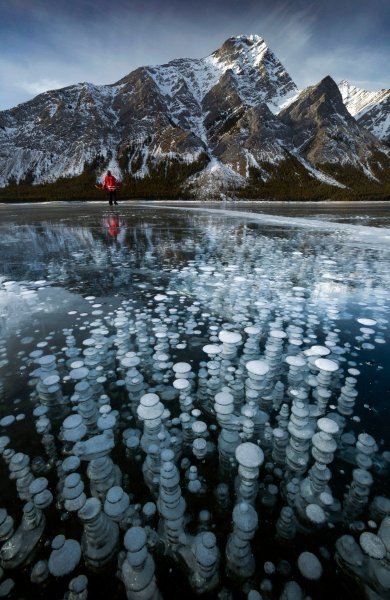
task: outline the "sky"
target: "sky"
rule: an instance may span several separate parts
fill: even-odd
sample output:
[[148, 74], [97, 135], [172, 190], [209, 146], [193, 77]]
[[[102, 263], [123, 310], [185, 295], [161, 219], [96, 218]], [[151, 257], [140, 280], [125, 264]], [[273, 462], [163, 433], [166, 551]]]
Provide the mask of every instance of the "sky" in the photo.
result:
[[390, 64], [390, 0], [251, 0], [93, 0], [0, 0], [0, 111], [28, 100], [44, 91], [86, 81], [98, 84], [113, 83], [139, 66], [164, 63], [175, 58], [206, 56], [221, 46], [228, 37], [243, 34], [256, 34], [261, 36], [283, 64], [300, 90], [317, 82], [329, 74], [338, 82], [345, 78], [356, 86], [371, 90], [389, 87]]

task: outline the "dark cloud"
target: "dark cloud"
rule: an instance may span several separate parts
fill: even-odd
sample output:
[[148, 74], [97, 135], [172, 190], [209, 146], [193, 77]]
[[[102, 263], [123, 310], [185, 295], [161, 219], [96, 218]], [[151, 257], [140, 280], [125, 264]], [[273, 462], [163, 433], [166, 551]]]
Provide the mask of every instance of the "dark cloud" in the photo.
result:
[[0, 26], [0, 109], [31, 98], [35, 90], [43, 90], [49, 84], [67, 85], [85, 80], [97, 83], [112, 83], [139, 65], [156, 64], [178, 57], [199, 57], [207, 55], [218, 47], [231, 35], [256, 33], [263, 36], [300, 87], [316, 82], [328, 73], [336, 79], [345, 78], [371, 89], [386, 86], [388, 46], [389, 13], [387, 0], [374, 0], [368, 3], [362, 0], [273, 0], [247, 0], [199, 0], [193, 4], [179, 0], [111, 0], [68, 0], [64, 1], [42, 0], [0, 0], [2, 15]]

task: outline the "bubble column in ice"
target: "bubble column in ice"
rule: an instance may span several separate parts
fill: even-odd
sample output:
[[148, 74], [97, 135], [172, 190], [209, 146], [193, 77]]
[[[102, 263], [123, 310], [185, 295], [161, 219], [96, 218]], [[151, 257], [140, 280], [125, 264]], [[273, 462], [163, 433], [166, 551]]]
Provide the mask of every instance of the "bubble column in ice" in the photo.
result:
[[232, 574], [242, 579], [246, 579], [252, 576], [255, 570], [255, 561], [252, 552], [250, 542], [254, 535], [258, 524], [258, 518], [255, 509], [249, 504], [245, 502], [240, 502], [234, 507], [232, 516], [234, 525], [233, 531], [230, 535], [227, 542], [226, 549], [227, 571], [228, 575]]
[[254, 504], [258, 489], [258, 483], [259, 469], [264, 461], [264, 454], [261, 448], [250, 442], [245, 442], [236, 447], [235, 453], [236, 459], [239, 465], [238, 474], [237, 496], [239, 501], [243, 501], [249, 503]]
[[186, 504], [181, 494], [179, 473], [177, 468], [172, 461], [164, 461], [161, 468], [160, 475], [160, 485], [157, 503], [158, 510], [161, 517], [159, 526], [162, 536], [173, 550], [181, 543], [185, 543], [184, 522], [184, 516]]
[[218, 569], [219, 561], [219, 552], [216, 538], [214, 534], [206, 531], [197, 535], [194, 542], [194, 554], [196, 565], [194, 570], [190, 577], [191, 584], [197, 593], [202, 593], [211, 592], [219, 583]]
[[109, 489], [114, 486], [120, 486], [122, 481], [122, 474], [119, 467], [115, 465], [110, 457], [106, 455], [92, 460], [89, 463], [87, 470], [87, 474], [90, 481], [90, 489], [92, 496], [93, 496], [103, 502]]
[[160, 475], [161, 461], [161, 447], [157, 444], [154, 443], [149, 445], [147, 450], [146, 457], [142, 465], [142, 470], [144, 477], [145, 483], [149, 488], [154, 497], [157, 497], [159, 488]]
[[356, 460], [358, 467], [369, 470], [372, 466], [372, 456], [378, 451], [378, 447], [374, 438], [369, 434], [364, 432], [359, 434], [356, 444]]
[[[175, 379], [173, 383], [178, 380], [187, 380], [190, 385], [191, 391], [194, 386], [194, 374], [191, 369], [191, 364], [184, 362], [179, 362], [174, 364], [173, 364], [172, 368], [174, 373]], [[189, 411], [192, 407], [192, 400], [189, 393], [188, 389], [183, 387], [183, 390], [186, 389], [186, 393], [187, 401], [186, 405]]]
[[57, 474], [58, 478], [57, 487], [57, 502], [63, 502], [62, 493], [63, 491], [65, 478], [70, 474], [74, 472], [78, 469], [80, 465], [80, 461], [78, 457], [71, 455], [62, 461], [58, 461], [57, 466]]
[[65, 335], [65, 341], [66, 345], [63, 349], [66, 357], [66, 364], [69, 368], [70, 365], [79, 355], [81, 351], [76, 345], [76, 340], [73, 334], [73, 329], [65, 329], [63, 331]]
[[75, 391], [71, 398], [72, 403], [76, 404], [76, 411], [80, 414], [89, 434], [94, 434], [98, 431], [97, 426], [97, 421], [99, 417], [99, 413], [95, 402], [93, 398], [93, 391], [87, 380], [81, 380], [75, 386]]
[[258, 359], [260, 354], [260, 342], [261, 328], [254, 326], [249, 326], [244, 328], [244, 332], [247, 334], [247, 338], [244, 344], [242, 354], [240, 358], [240, 363], [244, 369], [247, 362]]
[[287, 335], [282, 329], [271, 329], [265, 346], [264, 358], [269, 367], [269, 372], [266, 378], [271, 381], [275, 379], [280, 374], [282, 367], [283, 345]]
[[309, 410], [303, 402], [299, 401], [293, 401], [290, 418], [288, 425], [288, 431], [290, 435], [289, 443], [286, 450], [286, 462], [288, 469], [297, 475], [301, 475], [305, 473], [309, 460], [309, 454], [310, 442], [313, 435], [313, 431], [309, 424]]
[[324, 491], [331, 493], [327, 486], [332, 474], [328, 466], [334, 460], [334, 454], [337, 448], [337, 444], [333, 437], [337, 435], [339, 428], [336, 422], [331, 419], [324, 417], [317, 421], [318, 432], [313, 435], [311, 452], [315, 461], [309, 472], [308, 477], [302, 482], [301, 489], [301, 493], [307, 503], [319, 503], [320, 496]]
[[107, 336], [109, 335], [109, 331], [104, 325], [91, 329], [91, 338], [95, 340], [95, 347], [99, 350], [100, 360], [100, 364], [104, 367], [106, 371], [113, 368], [115, 356], [113, 351], [111, 347], [111, 338]]
[[289, 365], [289, 370], [287, 375], [287, 379], [290, 386], [294, 387], [299, 386], [304, 379], [306, 375], [306, 360], [302, 356], [298, 355], [290, 355], [286, 357], [285, 362]]
[[[329, 398], [328, 392], [330, 391], [332, 383], [332, 374], [337, 372], [339, 369], [339, 364], [335, 361], [325, 358], [318, 358], [313, 362], [319, 371], [317, 377], [318, 386], [314, 389], [313, 394], [321, 411], [321, 415], [325, 413], [327, 408], [327, 402]], [[326, 392], [322, 395], [321, 395], [322, 391]]]
[[272, 433], [273, 437], [272, 459], [274, 463], [280, 467], [284, 467], [286, 460], [286, 450], [289, 440], [289, 436], [287, 430], [279, 427], [273, 429]]
[[88, 582], [88, 578], [84, 575], [80, 575], [71, 580], [69, 584], [69, 591], [65, 595], [64, 600], [87, 600], [88, 596], [88, 588], [87, 590]]
[[20, 525], [9, 539], [3, 545], [0, 551], [0, 562], [2, 567], [6, 569], [13, 569], [31, 561], [33, 557], [33, 552], [39, 541], [44, 531], [46, 521], [42, 511], [37, 508], [33, 502], [27, 502], [23, 508], [23, 517]]
[[218, 337], [222, 345], [222, 349], [219, 355], [221, 362], [221, 368], [220, 377], [223, 382], [225, 377], [228, 372], [227, 369], [237, 357], [238, 346], [242, 343], [242, 337], [240, 333], [225, 330], [219, 331]]
[[256, 360], [254, 361], [249, 361], [246, 366], [248, 377], [245, 382], [246, 396], [247, 401], [254, 401], [259, 403], [261, 396], [266, 390], [267, 384], [266, 377], [269, 372], [270, 368], [266, 361], [262, 360]]
[[87, 427], [83, 422], [81, 414], [72, 414], [63, 421], [60, 433], [60, 439], [62, 439], [64, 443], [64, 447], [63, 448], [64, 452], [72, 453], [73, 449], [75, 443], [80, 441], [86, 435], [87, 431]]
[[385, 598], [389, 594], [390, 588], [390, 517], [385, 517], [382, 521], [377, 534], [384, 546], [385, 550], [385, 556], [381, 561], [373, 557], [370, 558], [369, 572], [373, 581], [373, 587], [376, 592], [379, 592], [379, 595]]
[[296, 524], [294, 512], [290, 506], [284, 506], [281, 510], [279, 517], [276, 523], [276, 538], [280, 541], [287, 542], [293, 540], [296, 534]]
[[129, 321], [126, 314], [122, 311], [117, 311], [116, 317], [113, 324], [116, 330], [116, 334], [113, 340], [113, 344], [117, 349], [116, 353], [116, 357], [120, 360], [130, 349], [130, 341], [131, 337], [129, 331]]
[[[263, 410], [260, 410], [261, 402], [265, 395], [268, 386], [266, 378], [269, 372], [269, 366], [264, 360], [257, 360], [255, 361], [249, 361], [246, 365], [248, 376], [245, 381], [245, 395], [247, 403], [254, 408], [254, 432], [256, 437], [261, 439], [263, 437], [265, 424], [268, 420], [268, 413]], [[269, 404], [267, 401], [267, 408]]]
[[147, 548], [147, 537], [144, 529], [140, 527], [132, 527], [126, 533], [124, 540], [124, 544], [127, 551], [127, 555], [121, 567], [121, 577], [126, 589], [126, 595], [128, 600], [159, 600], [161, 596], [158, 589], [154, 573], [155, 569], [154, 561]]
[[221, 431], [218, 438], [219, 464], [222, 475], [228, 475], [231, 470], [232, 465], [235, 461], [235, 451], [241, 440], [239, 432], [240, 428], [240, 424], [239, 420], [234, 414], [234, 400], [233, 395], [226, 391], [222, 391], [215, 395], [215, 399], [214, 408], [218, 423], [221, 427]]
[[86, 495], [84, 492], [84, 484], [79, 473], [73, 472], [75, 473], [71, 473], [65, 477], [63, 490], [62, 494], [64, 501], [64, 505], [65, 509], [69, 512], [76, 512], [81, 509], [84, 505], [87, 499]]
[[198, 373], [197, 374], [198, 378], [197, 383], [197, 398], [199, 406], [204, 406], [207, 401], [208, 397], [207, 392], [207, 386], [208, 372], [206, 367], [208, 363], [201, 361], [199, 365]]
[[165, 384], [169, 379], [172, 372], [171, 369], [172, 365], [169, 354], [166, 352], [157, 351], [152, 355], [153, 361], [152, 367], [153, 369], [153, 373], [152, 378], [155, 383], [160, 384]]
[[144, 392], [145, 388], [144, 378], [140, 371], [137, 368], [141, 362], [139, 357], [133, 352], [128, 352], [125, 357], [121, 359], [120, 364], [125, 373], [125, 385], [128, 392], [130, 401], [134, 407], [133, 414], [135, 414], [136, 406]]
[[130, 503], [129, 496], [120, 486], [113, 486], [107, 493], [106, 498], [104, 504], [104, 511], [107, 516], [118, 523], [120, 523], [124, 517], [128, 508]]
[[285, 394], [285, 387], [282, 381], [277, 381], [275, 384], [272, 394], [273, 400], [273, 407], [276, 411], [280, 410]]
[[143, 395], [137, 408], [137, 413], [138, 417], [143, 423], [144, 428], [142, 437], [141, 438], [141, 447], [146, 453], [150, 444], [155, 444], [159, 445], [159, 434], [164, 431], [165, 433], [165, 428], [162, 424], [162, 418], [164, 411], [164, 405], [161, 403], [158, 395], [154, 393], [148, 393]]
[[345, 416], [349, 416], [353, 414], [354, 410], [355, 403], [358, 395], [356, 388], [357, 378], [350, 376], [345, 378], [344, 384], [341, 388], [341, 392], [338, 398], [337, 403], [337, 409], [340, 414]]
[[42, 510], [50, 505], [53, 501], [53, 496], [51, 492], [47, 488], [49, 483], [47, 479], [43, 477], [39, 477], [32, 481], [29, 487], [29, 491], [33, 502], [37, 508]]
[[39, 379], [36, 386], [36, 390], [41, 404], [50, 405], [61, 403], [63, 399], [59, 373], [56, 368], [56, 357], [53, 355], [45, 355], [38, 358], [39, 368]]
[[182, 413], [187, 413], [191, 411], [193, 407], [193, 399], [191, 395], [191, 385], [188, 379], [178, 378], [173, 381], [173, 388], [179, 392], [179, 400], [180, 406]]
[[8, 515], [7, 510], [3, 508], [0, 508], [0, 542], [4, 542], [11, 537], [14, 531], [14, 521], [12, 516]]
[[9, 463], [10, 479], [15, 479], [18, 496], [22, 500], [31, 500], [31, 494], [29, 490], [30, 485], [34, 479], [33, 475], [30, 468], [30, 459], [28, 455], [18, 452], [13, 455]]
[[[47, 456], [49, 459], [49, 465], [54, 463], [57, 459], [57, 450], [56, 443], [54, 435], [50, 433], [51, 429], [51, 424], [48, 415], [48, 407], [43, 405], [37, 405], [33, 412], [34, 416], [38, 416], [36, 423], [37, 434], [42, 434], [42, 438], [41, 440]], [[45, 408], [47, 412], [43, 412]]]
[[81, 544], [84, 560], [87, 566], [93, 570], [98, 570], [104, 567], [114, 559], [118, 544], [119, 536], [119, 529], [117, 524], [103, 513], [100, 501], [96, 498], [88, 498], [83, 507], [78, 511], [78, 515], [84, 527]]
[[348, 521], [355, 519], [361, 514], [369, 499], [370, 488], [373, 482], [373, 478], [370, 472], [364, 469], [358, 468], [352, 471], [353, 480], [350, 486], [349, 490], [344, 499], [344, 504], [343, 506], [345, 519]]

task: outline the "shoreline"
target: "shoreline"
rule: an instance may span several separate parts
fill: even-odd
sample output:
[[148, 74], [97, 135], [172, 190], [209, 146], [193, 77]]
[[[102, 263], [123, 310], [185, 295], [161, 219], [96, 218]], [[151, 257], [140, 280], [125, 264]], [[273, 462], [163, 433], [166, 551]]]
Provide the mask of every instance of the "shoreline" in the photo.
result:
[[[301, 200], [255, 200], [251, 199], [229, 200], [176, 200], [165, 199], [147, 200], [141, 198], [139, 199], [127, 199], [119, 201], [118, 206], [137, 204], [141, 203], [146, 204], [164, 204], [168, 202], [172, 204], [192, 204], [203, 205], [212, 204], [221, 206], [228, 205], [252, 204], [259, 205], [297, 205], [301, 206], [310, 205], [344, 205], [363, 205], [368, 206], [377, 205], [385, 205], [389, 204], [389, 200]], [[42, 200], [40, 201], [18, 201], [0, 202], [0, 207], [17, 206], [29, 206], [51, 205], [55, 206], [82, 205], [87, 204], [101, 206], [108, 206], [107, 200]]]

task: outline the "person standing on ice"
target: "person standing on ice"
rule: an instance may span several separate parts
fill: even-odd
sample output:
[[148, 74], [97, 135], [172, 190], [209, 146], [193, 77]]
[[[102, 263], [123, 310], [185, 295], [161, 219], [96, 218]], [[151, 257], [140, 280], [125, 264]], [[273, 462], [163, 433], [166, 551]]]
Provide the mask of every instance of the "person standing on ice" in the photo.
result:
[[108, 170], [103, 182], [101, 189], [103, 190], [106, 189], [109, 193], [109, 205], [118, 204], [117, 199], [117, 189], [123, 184], [119, 181], [112, 175], [110, 170]]

